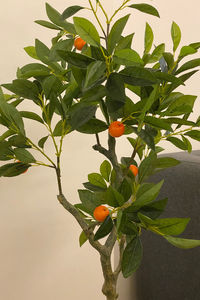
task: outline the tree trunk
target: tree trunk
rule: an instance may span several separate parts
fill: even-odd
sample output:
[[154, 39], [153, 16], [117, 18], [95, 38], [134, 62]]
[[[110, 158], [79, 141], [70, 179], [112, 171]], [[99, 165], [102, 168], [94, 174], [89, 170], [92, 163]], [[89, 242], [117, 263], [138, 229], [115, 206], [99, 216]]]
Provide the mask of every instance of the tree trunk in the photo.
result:
[[105, 280], [102, 288], [102, 292], [106, 297], [107, 300], [116, 300], [118, 299], [118, 295], [116, 290], [117, 280], [117, 276], [115, 276], [112, 270], [111, 261], [111, 260], [110, 256], [101, 255], [101, 263], [104, 277], [104, 281]]

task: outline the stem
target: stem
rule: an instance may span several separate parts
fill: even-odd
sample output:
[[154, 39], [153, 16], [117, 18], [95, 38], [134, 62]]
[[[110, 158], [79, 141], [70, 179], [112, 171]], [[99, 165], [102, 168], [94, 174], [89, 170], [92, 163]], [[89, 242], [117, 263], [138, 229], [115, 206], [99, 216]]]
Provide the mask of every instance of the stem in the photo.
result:
[[106, 39], [106, 34], [102, 25], [100, 21], [94, 8], [92, 4], [91, 0], [88, 0], [91, 8], [98, 23]]

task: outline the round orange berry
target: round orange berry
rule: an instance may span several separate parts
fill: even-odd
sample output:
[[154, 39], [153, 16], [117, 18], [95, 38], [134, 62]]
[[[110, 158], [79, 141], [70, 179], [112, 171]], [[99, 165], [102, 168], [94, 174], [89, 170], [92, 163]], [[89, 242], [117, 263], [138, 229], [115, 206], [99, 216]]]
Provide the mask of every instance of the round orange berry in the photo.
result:
[[137, 177], [138, 171], [138, 167], [134, 165], [130, 165], [129, 168], [131, 170], [135, 177], [136, 175]]
[[107, 207], [103, 205], [99, 205], [101, 206], [96, 207], [93, 213], [94, 218], [98, 221], [101, 222], [103, 222], [108, 215], [109, 215], [109, 211]]
[[124, 124], [122, 122], [118, 121], [115, 121], [111, 123], [109, 127], [109, 134], [113, 137], [119, 137], [124, 134], [125, 128]]
[[86, 43], [82, 38], [78, 37], [79, 38], [76, 38], [74, 42], [74, 46], [76, 49], [81, 51], [84, 46]]

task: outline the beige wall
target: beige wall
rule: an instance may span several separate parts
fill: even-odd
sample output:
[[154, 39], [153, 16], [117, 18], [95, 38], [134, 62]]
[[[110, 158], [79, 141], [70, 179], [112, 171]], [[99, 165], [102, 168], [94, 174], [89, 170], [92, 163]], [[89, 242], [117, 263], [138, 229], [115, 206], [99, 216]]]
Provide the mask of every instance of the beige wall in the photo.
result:
[[[0, 264], [1, 268], [0, 275], [0, 299], [9, 300], [64, 300], [68, 299], [77, 300], [81, 299], [86, 300], [90, 299], [103, 300], [104, 298], [100, 293], [102, 278], [98, 256], [86, 243], [81, 250], [78, 244], [79, 228], [73, 219], [59, 204], [56, 199], [57, 190], [55, 176], [51, 170], [44, 168], [31, 168], [26, 174], [11, 179], [1, 178], [0, 189]], [[29, 58], [22, 49], [26, 46], [33, 45], [35, 36], [50, 46], [51, 31], [33, 23], [34, 19], [46, 19], [45, 12], [45, 1], [8, 0], [1, 3], [0, 18], [1, 41], [0, 58], [0, 83], [10, 82], [14, 78], [16, 68], [30, 62]], [[155, 31], [155, 37], [156, 43], [167, 42], [167, 49], [171, 50], [170, 35], [170, 29], [172, 20], [176, 21], [181, 27], [183, 34], [182, 46], [200, 40], [199, 31], [200, 26], [199, 11], [200, 6], [198, 0], [188, 1], [175, 0], [163, 1], [155, 0], [146, 2], [154, 5], [160, 10], [161, 20], [136, 13], [130, 20], [126, 33], [136, 32], [135, 41], [135, 49], [141, 52], [143, 48], [143, 38], [145, 21], [149, 22]], [[65, 149], [63, 157], [63, 181], [64, 191], [68, 199], [74, 203], [78, 202], [77, 189], [82, 188], [81, 183], [87, 180], [87, 173], [97, 171], [103, 158], [90, 149], [95, 142], [94, 138], [86, 135], [73, 134], [66, 138], [64, 145]], [[64, 10], [67, 5], [87, 5], [87, 0], [67, 1], [62, 0], [58, 1], [51, 0], [47, 2], [60, 11]], [[188, 81], [188, 85], [183, 89], [186, 93], [199, 94], [199, 73], [192, 80]], [[120, 155], [128, 155], [131, 149], [122, 137], [118, 150]], [[27, 121], [27, 130], [35, 140], [40, 129]], [[110, 12], [122, 2], [118, 0], [109, 1], [102, 0]], [[167, 152], [177, 150], [167, 144]], [[48, 143], [48, 150], [50, 154], [54, 153], [52, 147]], [[30, 108], [31, 103], [27, 102], [22, 109]], [[125, 300], [126, 291], [122, 291], [121, 300]], [[199, 149], [198, 143], [194, 143], [194, 149]], [[106, 138], [106, 134], [102, 134], [102, 140]], [[81, 15], [88, 16], [88, 12]], [[198, 111], [199, 103], [195, 110]]]

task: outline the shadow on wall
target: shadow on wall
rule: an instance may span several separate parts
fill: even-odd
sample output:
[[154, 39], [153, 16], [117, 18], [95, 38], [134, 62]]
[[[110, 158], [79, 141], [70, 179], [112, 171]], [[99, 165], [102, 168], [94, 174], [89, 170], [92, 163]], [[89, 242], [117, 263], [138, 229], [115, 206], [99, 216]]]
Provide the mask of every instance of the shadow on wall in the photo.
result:
[[[144, 250], [142, 263], [139, 269], [134, 276], [126, 280], [121, 279], [119, 285], [121, 293], [119, 300], [200, 300], [200, 246], [193, 249], [185, 250], [174, 247], [164, 239], [150, 232], [143, 232], [142, 236], [143, 248]], [[168, 204], [165, 212], [160, 217], [190, 217], [191, 219], [185, 231], [181, 236], [187, 238], [200, 239], [200, 151], [194, 151], [190, 154], [182, 152], [167, 155], [175, 158], [181, 161], [181, 164], [173, 168], [167, 169], [151, 177], [152, 182], [159, 182], [163, 177], [165, 181], [161, 191], [159, 199], [168, 198]]]

